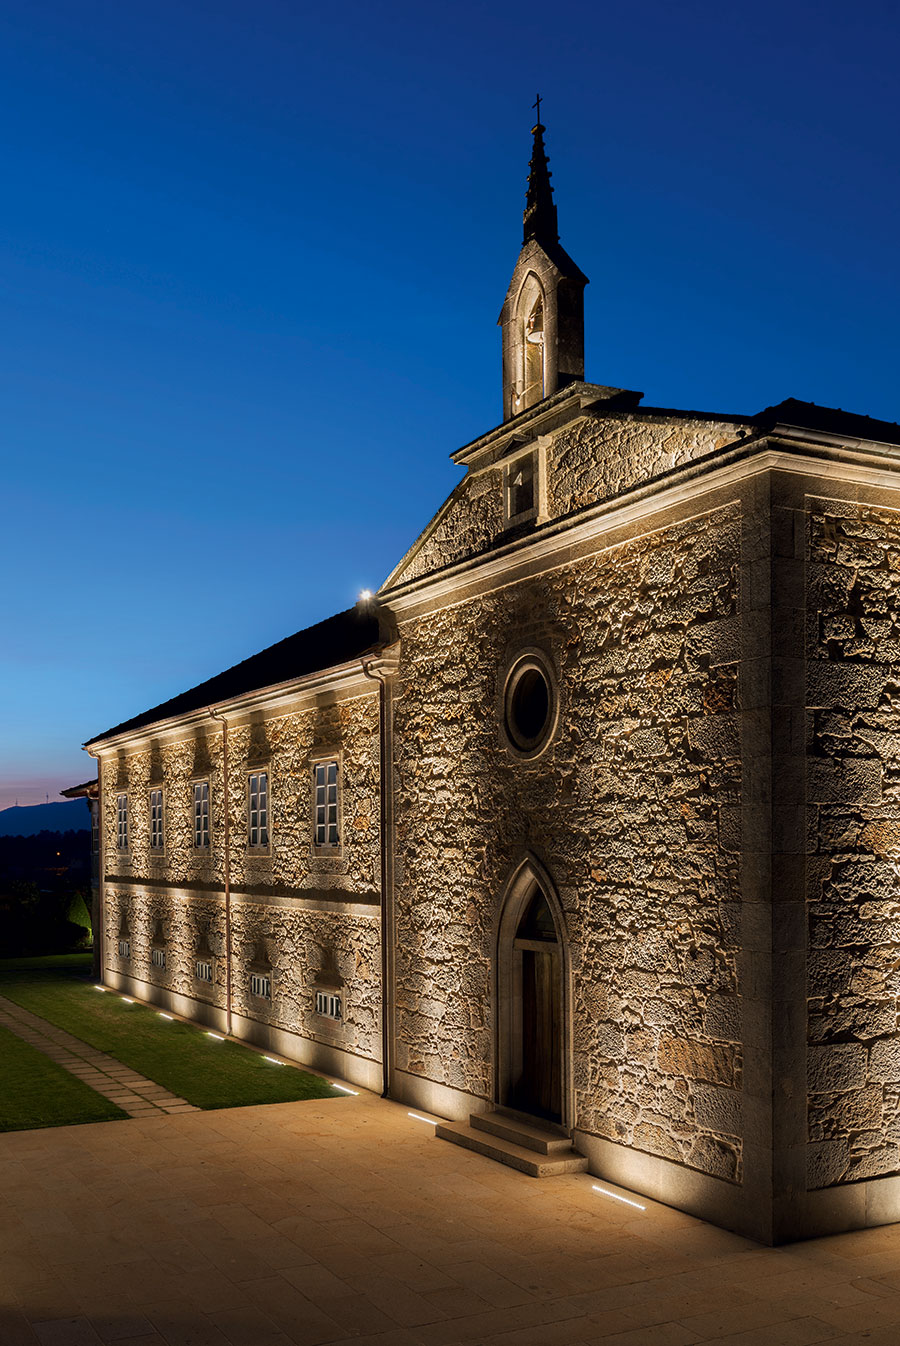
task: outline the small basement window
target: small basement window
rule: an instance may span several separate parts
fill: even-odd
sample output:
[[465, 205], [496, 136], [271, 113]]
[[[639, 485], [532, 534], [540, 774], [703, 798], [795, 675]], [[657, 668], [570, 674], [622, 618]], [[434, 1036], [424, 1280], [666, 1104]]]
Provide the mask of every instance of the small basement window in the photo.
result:
[[195, 975], [197, 980], [211, 983], [213, 979], [212, 962], [207, 960], [197, 960], [195, 966]]
[[130, 958], [130, 941], [127, 939], [119, 939], [118, 944], [118, 957], [126, 959]]
[[153, 966], [162, 969], [166, 968], [166, 953], [165, 949], [159, 948], [153, 948], [151, 951], [151, 962]]
[[340, 996], [323, 992], [317, 990], [315, 997], [316, 1013], [325, 1017], [340, 1021], [342, 1017], [342, 1005]]
[[271, 979], [269, 975], [255, 974], [251, 974], [250, 983], [251, 993], [261, 998], [271, 999]]

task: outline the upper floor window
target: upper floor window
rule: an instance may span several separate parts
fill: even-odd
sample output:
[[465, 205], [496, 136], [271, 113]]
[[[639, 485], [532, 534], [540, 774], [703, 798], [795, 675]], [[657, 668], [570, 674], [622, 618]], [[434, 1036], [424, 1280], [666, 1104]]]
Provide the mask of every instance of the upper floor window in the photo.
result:
[[318, 762], [314, 766], [314, 844], [318, 847], [336, 847], [339, 843], [338, 810], [338, 764], [336, 760]]
[[249, 774], [248, 785], [248, 842], [251, 847], [266, 847], [269, 843], [268, 801], [268, 772], [258, 772]]
[[150, 789], [150, 847], [154, 850], [162, 850], [164, 845], [163, 824], [163, 792], [161, 788]]
[[119, 793], [116, 798], [116, 814], [117, 846], [120, 851], [128, 848], [128, 818], [127, 793]]
[[204, 781], [193, 784], [194, 836], [194, 846], [198, 849], [208, 848], [210, 844], [209, 782]]

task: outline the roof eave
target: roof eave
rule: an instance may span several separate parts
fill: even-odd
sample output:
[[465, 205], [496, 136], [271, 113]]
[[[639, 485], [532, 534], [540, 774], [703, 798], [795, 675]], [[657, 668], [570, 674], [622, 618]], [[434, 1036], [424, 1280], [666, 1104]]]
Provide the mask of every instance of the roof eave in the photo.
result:
[[213, 711], [219, 714], [238, 714], [248, 712], [262, 703], [278, 705], [312, 693], [348, 687], [358, 680], [367, 687], [371, 685], [364, 670], [366, 664], [387, 662], [384, 645], [375, 645], [345, 663], [222, 700], [212, 701], [191, 711], [153, 721], [118, 732], [111, 731], [87, 741], [82, 747], [94, 756], [92, 750], [101, 746], [104, 750], [121, 747], [149, 736], [170, 733], [176, 729], [187, 729], [209, 719]]

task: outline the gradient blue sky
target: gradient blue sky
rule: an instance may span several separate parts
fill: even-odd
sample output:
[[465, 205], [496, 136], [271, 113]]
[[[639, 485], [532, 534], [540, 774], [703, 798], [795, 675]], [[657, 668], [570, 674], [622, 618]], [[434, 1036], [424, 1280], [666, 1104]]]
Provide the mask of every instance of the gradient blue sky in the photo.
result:
[[93, 773], [83, 740], [354, 601], [360, 588], [380, 583], [458, 479], [447, 454], [501, 419], [498, 313], [518, 249], [535, 90], [541, 91], [563, 243], [592, 280], [586, 295], [588, 379], [643, 390], [650, 404], [750, 412], [789, 396], [898, 419], [899, 12], [894, 4], [564, 3], [314, 5], [297, 0], [138, 0], [1, 3], [2, 207], [0, 214], [0, 356], [3, 607], [0, 683], [0, 804], [35, 802]]

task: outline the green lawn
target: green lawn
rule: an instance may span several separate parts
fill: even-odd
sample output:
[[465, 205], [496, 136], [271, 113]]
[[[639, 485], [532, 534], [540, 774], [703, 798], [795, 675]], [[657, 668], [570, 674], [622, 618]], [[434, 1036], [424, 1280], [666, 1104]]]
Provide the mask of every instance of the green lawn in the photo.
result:
[[161, 1018], [157, 1011], [140, 1004], [126, 1004], [118, 992], [98, 992], [88, 978], [90, 956], [70, 955], [54, 958], [0, 961], [0, 993], [201, 1108], [208, 1109], [340, 1096], [324, 1079], [300, 1069], [264, 1061], [261, 1051], [211, 1037], [200, 1027]]
[[24, 1130], [126, 1118], [126, 1114], [118, 1107], [36, 1049], [4, 1028], [0, 1028], [0, 1131]]

